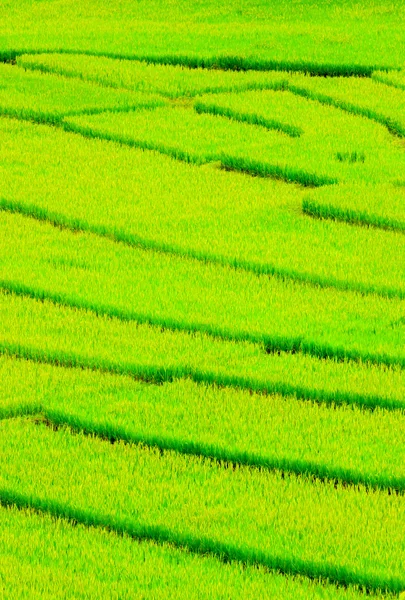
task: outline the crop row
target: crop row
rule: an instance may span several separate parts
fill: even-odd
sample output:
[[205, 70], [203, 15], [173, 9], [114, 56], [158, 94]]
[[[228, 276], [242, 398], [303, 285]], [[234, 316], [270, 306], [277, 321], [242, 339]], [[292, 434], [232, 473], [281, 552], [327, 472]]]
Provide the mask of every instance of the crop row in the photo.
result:
[[[201, 163], [218, 160], [226, 167], [243, 170], [243, 161], [250, 161], [262, 166], [251, 170], [256, 175], [278, 177], [269, 171], [276, 166], [286, 174], [278, 176], [287, 181], [315, 187], [340, 182], [360, 182], [381, 183], [395, 181], [404, 167], [404, 157], [401, 149], [392, 144], [391, 136], [381, 127], [366, 119], [362, 119], [334, 108], [305, 100], [287, 91], [269, 91], [245, 91], [239, 94], [220, 94], [203, 98], [196, 103], [199, 112], [182, 106], [159, 107], [152, 111], [144, 109], [128, 112], [81, 115], [64, 118], [65, 128], [81, 133], [140, 147], [144, 145], [163, 153], [181, 157], [185, 156], [190, 162]], [[252, 120], [273, 119], [292, 129], [301, 129], [304, 133], [296, 138], [276, 130], [251, 125]], [[339, 156], [355, 150], [364, 154], [365, 160], [356, 164], [339, 160]], [[245, 122], [222, 116], [232, 106], [235, 115], [246, 115]]]
[[0, 113], [41, 122], [58, 123], [64, 115], [93, 112], [97, 113], [108, 109], [114, 111], [130, 110], [139, 106], [152, 108], [164, 104], [164, 100], [155, 95], [135, 93], [128, 91], [108, 89], [89, 82], [77, 80], [68, 80], [62, 77], [50, 74], [45, 76], [38, 73], [27, 72], [17, 67], [5, 64], [0, 64], [0, 76], [2, 83], [0, 90]]
[[263, 345], [244, 341], [236, 342], [219, 340], [200, 332], [180, 332], [131, 321], [127, 321], [96, 314], [92, 311], [58, 305], [45, 299], [35, 299], [0, 293], [0, 341], [1, 352], [39, 361], [68, 366], [78, 366], [121, 374], [156, 382], [169, 381], [181, 377], [189, 377], [196, 381], [266, 392], [279, 392], [322, 402], [351, 403], [372, 407], [404, 408], [404, 381], [403, 370], [346, 361], [342, 362], [320, 359], [300, 353], [283, 352], [267, 354]]
[[[89, 528], [75, 520], [73, 528], [72, 522], [45, 514], [36, 514], [33, 510], [1, 507], [0, 512], [0, 592], [16, 600], [29, 597], [47, 600], [87, 597], [98, 600], [113, 596], [128, 600], [144, 595], [159, 600], [174, 598], [181, 600], [224, 600], [230, 597], [251, 600], [259, 597], [264, 599], [305, 600], [309, 598], [327, 600], [361, 600], [365, 594], [353, 587], [344, 588], [312, 581], [306, 578], [287, 576], [266, 570], [262, 567], [220, 562], [217, 557], [197, 555], [171, 545], [131, 539], [128, 535], [121, 535], [101, 529]], [[389, 599], [391, 595], [377, 594], [373, 597]]]
[[261, 89], [276, 87], [282, 85], [286, 75], [279, 72], [235, 71], [223, 71], [216, 69], [208, 69], [198, 68], [192, 69], [181, 66], [154, 65], [143, 61], [137, 61], [115, 60], [107, 57], [67, 54], [52, 54], [26, 55], [18, 56], [16, 61], [18, 66], [28, 70], [39, 71], [43, 73], [55, 73], [67, 77], [76, 78], [97, 83], [107, 87], [123, 89], [149, 94], [159, 94], [172, 98], [184, 96], [193, 96], [203, 93], [216, 93], [220, 91], [238, 91], [248, 89]]
[[276, 395], [262, 395], [236, 389], [198, 384], [186, 379], [156, 385], [135, 381], [129, 377], [94, 372], [77, 368], [66, 368], [0, 356], [0, 417], [7, 418], [19, 415], [39, 415], [54, 425], [66, 425], [114, 441], [120, 440], [209, 457], [234, 463], [287, 471], [371, 486], [391, 487], [405, 492], [404, 451], [405, 428], [402, 412], [380, 410], [366, 411], [353, 406], [330, 406], [301, 401], [291, 396], [286, 398]]
[[393, 133], [405, 135], [405, 117], [402, 92], [405, 85], [402, 71], [376, 71], [371, 78], [350, 77], [342, 78], [295, 74], [289, 69], [274, 71], [241, 71], [237, 72], [221, 71], [205, 68], [190, 69], [179, 66], [156, 64], [144, 62], [112, 59], [104, 57], [88, 56], [84, 54], [46, 53], [21, 56], [17, 57], [17, 64], [27, 69], [38, 70], [96, 82], [107, 86], [172, 96], [191, 95], [224, 92], [237, 92], [249, 89], [271, 89], [280, 85], [305, 98], [311, 98], [327, 105], [337, 107], [357, 115], [361, 115], [384, 125]]
[[[97, 140], [91, 141], [47, 127], [3, 119], [0, 123], [3, 146], [1, 173], [2, 183], [2, 206], [17, 211], [24, 211], [69, 227], [91, 230], [131, 244], [155, 248], [254, 271], [307, 281], [318, 284], [400, 296], [404, 294], [404, 280], [405, 242], [402, 235], [375, 230], [355, 229], [342, 224], [303, 217], [301, 213], [302, 200], [307, 196], [297, 188], [273, 181], [239, 176], [210, 168], [181, 164], [161, 155], [127, 148]], [[26, 177], [30, 179], [30, 187], [26, 186]], [[312, 191], [311, 200], [317, 197]]]
[[118, 244], [110, 240], [85, 233], [74, 233], [16, 214], [0, 212], [2, 231], [1, 241], [0, 288], [40, 298], [48, 298], [64, 304], [90, 310], [126, 321], [147, 322], [172, 329], [204, 332], [223, 339], [252, 341], [264, 345], [267, 352], [284, 351], [301, 351], [316, 356], [343, 359], [347, 358], [378, 363], [405, 365], [402, 328], [405, 300], [382, 298], [374, 295], [364, 296], [358, 293], [316, 288], [303, 284], [255, 274]]
[[405, 551], [402, 532], [404, 513], [403, 498], [385, 492], [343, 487], [339, 484], [312, 481], [302, 477], [241, 467], [232, 468], [197, 457], [186, 457], [173, 452], [107, 442], [61, 430], [53, 431], [46, 426], [16, 419], [0, 422], [0, 497], [6, 502], [45, 510], [72, 518], [77, 514], [89, 525], [101, 525], [139, 537], [174, 543], [197, 551], [221, 554], [229, 559], [260, 564], [289, 573], [328, 578], [335, 582], [363, 585], [370, 589], [384, 589], [395, 592], [404, 588], [403, 564]]
[[405, 182], [399, 180], [395, 185], [361, 186], [340, 186], [335, 189], [327, 188], [320, 190], [315, 194], [309, 195], [303, 201], [303, 209], [304, 213], [317, 218], [325, 218], [338, 220], [357, 225], [376, 227], [382, 229], [405, 232]]
[[363, 116], [383, 125], [393, 134], [401, 137], [405, 137], [405, 116], [403, 94], [402, 90], [373, 79], [345, 78], [332, 79], [321, 77], [314, 78], [302, 75], [292, 75], [288, 88], [293, 93], [305, 98], [313, 100], [328, 106], [333, 106], [352, 114]]
[[0, 277], [0, 285], [3, 289], [35, 297], [52, 299], [63, 304], [84, 308], [126, 321], [146, 322], [176, 330], [204, 332], [223, 339], [252, 341], [264, 345], [267, 351], [302, 351], [315, 356], [343, 359], [348, 358], [379, 363], [404, 365], [402, 323], [405, 301], [330, 289], [318, 289], [304, 284], [233, 269], [119, 244], [105, 238], [85, 233], [74, 233], [18, 214], [0, 212], [0, 222], [2, 227]]
[[[130, 57], [162, 63], [181, 64], [189, 66], [209, 66], [232, 69], [300, 69], [323, 75], [370, 75], [373, 69], [403, 66], [404, 52], [402, 45], [403, 6], [397, 5], [394, 10], [374, 1], [357, 9], [350, 5], [300, 3], [291, 7], [286, 3], [248, 3], [245, 10], [232, 9], [222, 0], [218, 2], [168, 4], [163, 7], [157, 0], [135, 7], [130, 0], [122, 0], [120, 9], [101, 0], [94, 0], [80, 12], [71, 2], [57, 7], [33, 4], [28, 0], [23, 0], [11, 10], [6, 4], [0, 14], [4, 24], [1, 51], [8, 57], [24, 52], [66, 51], [117, 57]], [[365, 27], [358, 28], [359, 15]], [[376, 31], [378, 31], [378, 52], [376, 48]], [[48, 23], [45, 29], [39, 25], [44, 22]]]

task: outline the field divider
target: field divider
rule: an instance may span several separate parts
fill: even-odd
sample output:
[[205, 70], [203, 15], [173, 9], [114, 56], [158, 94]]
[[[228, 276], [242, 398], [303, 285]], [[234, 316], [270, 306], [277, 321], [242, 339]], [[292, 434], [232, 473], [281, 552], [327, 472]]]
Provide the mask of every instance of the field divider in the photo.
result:
[[345, 392], [330, 392], [297, 386], [280, 381], [268, 382], [255, 379], [223, 374], [183, 366], [174, 366], [166, 367], [159, 365], [150, 366], [133, 363], [119, 363], [96, 357], [86, 357], [62, 351], [48, 351], [19, 344], [11, 344], [0, 340], [0, 355], [27, 360], [42, 364], [46, 364], [68, 368], [80, 368], [105, 373], [128, 376], [134, 379], [157, 385], [179, 379], [189, 379], [197, 383], [246, 390], [266, 395], [273, 394], [279, 394], [286, 397], [293, 396], [299, 399], [308, 400], [321, 404], [341, 405], [343, 404], [360, 406], [365, 409], [372, 410], [379, 408], [404, 411], [404, 402], [399, 399]]
[[348, 486], [361, 486], [370, 491], [377, 490], [387, 490], [389, 494], [405, 494], [405, 477], [392, 478], [388, 480], [382, 476], [370, 476], [363, 473], [348, 469], [342, 469], [331, 464], [324, 464], [307, 461], [286, 459], [282, 456], [270, 459], [259, 455], [246, 452], [234, 451], [201, 442], [155, 436], [138, 435], [122, 427], [98, 424], [78, 417], [74, 415], [48, 409], [45, 405], [26, 406], [0, 411], [0, 420], [24, 417], [32, 417], [34, 421], [44, 425], [55, 431], [68, 427], [72, 434], [82, 434], [88, 436], [93, 436], [110, 443], [122, 442], [132, 445], [140, 445], [150, 448], [158, 449], [161, 453], [172, 451], [183, 455], [198, 456], [214, 463], [219, 463], [225, 468], [234, 469], [238, 466], [242, 466], [269, 471], [278, 471], [284, 474], [293, 474], [297, 476], [305, 476], [315, 480]]
[[[275, 130], [285, 134], [291, 137], [300, 137], [304, 131], [301, 128], [278, 121], [274, 119], [269, 119], [256, 114], [252, 114], [235, 111], [229, 108], [209, 104], [199, 101], [194, 104], [194, 110], [199, 114], [206, 114], [222, 116], [239, 122], [246, 123], [251, 125], [263, 127], [268, 130]], [[282, 90], [287, 89], [287, 85], [280, 85], [272, 87], [273, 90]]]
[[312, 173], [289, 167], [283, 167], [260, 162], [247, 158], [229, 156], [225, 155], [215, 157], [221, 161], [223, 170], [239, 172], [253, 176], [281, 180], [287, 183], [297, 184], [306, 187], [319, 187], [340, 183], [337, 179], [326, 176], [322, 176]]
[[353, 76], [370, 78], [374, 71], [385, 71], [398, 70], [398, 67], [391, 65], [368, 65], [336, 63], [319, 63], [312, 61], [261, 59], [254, 57], [247, 57], [227, 55], [204, 57], [175, 54], [154, 55], [87, 50], [63, 48], [35, 48], [18, 49], [14, 48], [0, 51], [0, 61], [5, 62], [15, 61], [18, 56], [25, 54], [31, 55], [40, 54], [64, 54], [100, 57], [132, 61], [141, 61], [150, 64], [181, 66], [193, 69], [199, 68], [221, 70], [244, 71], [248, 70], [263, 71], [280, 71], [305, 73], [316, 76], [341, 77], [349, 77]]
[[305, 198], [302, 203], [302, 209], [304, 214], [311, 217], [319, 219], [328, 219], [342, 222], [357, 226], [372, 227], [384, 230], [393, 231], [398, 231], [405, 234], [405, 222], [400, 221], [387, 217], [370, 214], [366, 212], [353, 210], [348, 208], [341, 208], [337, 207], [332, 204], [325, 205]]
[[[175, 147], [167, 146], [142, 140], [136, 140], [127, 136], [120, 136], [106, 132], [97, 131], [90, 127], [80, 126], [65, 119], [69, 114], [58, 116], [47, 113], [37, 113], [31, 110], [16, 111], [9, 109], [0, 109], [0, 116], [6, 116], [20, 120], [60, 127], [64, 132], [77, 134], [88, 139], [94, 139], [116, 143], [121, 145], [146, 151], [154, 151], [185, 163], [199, 165], [220, 160], [223, 170], [239, 172], [256, 177], [270, 178], [283, 181], [289, 184], [297, 184], [306, 187], [318, 187], [340, 183], [337, 179], [312, 173], [289, 167], [283, 167], [253, 160], [247, 158], [227, 155], [223, 153], [206, 156], [187, 152]], [[100, 112], [108, 112], [108, 108]], [[133, 108], [123, 111], [130, 112]], [[77, 112], [75, 116], [82, 113]]]
[[120, 136], [106, 132], [97, 131], [90, 127], [83, 127], [69, 121], [63, 120], [59, 123], [64, 131], [81, 135], [86, 138], [103, 140], [142, 150], [154, 151], [180, 161], [192, 164], [201, 165], [209, 162], [220, 161], [224, 170], [240, 172], [252, 176], [281, 180], [287, 183], [299, 184], [305, 187], [317, 187], [339, 183], [337, 179], [326, 176], [320, 176], [312, 173], [289, 167], [282, 167], [268, 163], [256, 161], [241, 157], [227, 155], [223, 153], [209, 155], [205, 156], [184, 151], [178, 148], [131, 138], [127, 136]]
[[4, 507], [14, 507], [22, 510], [29, 509], [40, 515], [47, 515], [59, 519], [64, 519], [72, 525], [80, 524], [85, 526], [103, 529], [121, 535], [127, 535], [136, 540], [146, 540], [160, 544], [167, 543], [179, 549], [199, 555], [210, 555], [225, 563], [235, 561], [244, 565], [259, 565], [271, 571], [276, 570], [287, 575], [299, 575], [344, 587], [355, 585], [363, 587], [367, 595], [382, 592], [400, 592], [403, 588], [403, 581], [393, 578], [387, 579], [370, 574], [357, 574], [342, 566], [325, 563], [318, 563], [306, 561], [293, 557], [269, 556], [259, 549], [245, 550], [237, 546], [217, 541], [204, 536], [199, 538], [172, 530], [164, 527], [132, 522], [128, 519], [121, 519], [110, 515], [91, 512], [59, 502], [53, 499], [21, 494], [11, 489], [4, 488], [0, 490], [0, 504]]
[[[384, 85], [390, 87], [404, 91], [405, 89], [405, 84], [388, 80], [377, 73], [373, 73], [371, 77], [373, 81], [375, 81]], [[403, 70], [399, 68], [397, 68], [399, 69], [394, 69], [398, 71]]]
[[300, 337], [291, 337], [271, 336], [264, 334], [254, 334], [244, 331], [234, 331], [200, 323], [191, 323], [180, 321], [170, 318], [157, 318], [151, 314], [126, 311], [113, 306], [97, 304], [71, 296], [42, 289], [29, 287], [20, 282], [0, 280], [0, 289], [3, 293], [30, 298], [37, 301], [49, 301], [55, 305], [87, 311], [92, 313], [99, 317], [105, 317], [125, 322], [134, 322], [144, 325], [148, 325], [175, 332], [203, 334], [222, 341], [231, 342], [249, 342], [261, 346], [266, 354], [274, 354], [282, 352], [306, 354], [316, 358], [337, 360], [339, 362], [350, 361], [377, 365], [396, 366], [405, 369], [405, 357], [362, 352], [343, 347], [333, 347]]
[[58, 114], [54, 114], [50, 112], [43, 112], [30, 109], [15, 109], [4, 107], [0, 107], [0, 117], [8, 117], [23, 121], [28, 121], [36, 124], [53, 126], [65, 129], [65, 125], [64, 118], [76, 116], [97, 115], [104, 113], [124, 113], [133, 112], [137, 110], [146, 109], [152, 110], [158, 107], [166, 104], [163, 98], [160, 104], [158, 100], [152, 100], [121, 107], [104, 107], [84, 109], [72, 111], [68, 111]]
[[353, 115], [362, 116], [368, 119], [386, 127], [389, 132], [393, 135], [401, 138], [405, 137], [405, 127], [400, 123], [382, 114], [367, 108], [363, 108], [357, 105], [341, 100], [336, 99], [332, 97], [290, 84], [289, 84], [287, 89], [293, 94], [307, 99], [316, 101], [323, 105], [335, 107]]
[[169, 156], [174, 159], [182, 162], [200, 165], [208, 161], [200, 156], [189, 153], [177, 148], [149, 142], [142, 140], [136, 140], [127, 136], [119, 136], [105, 132], [98, 132], [89, 127], [83, 127], [67, 121], [61, 120], [60, 125], [65, 132], [77, 134], [89, 139], [96, 139], [115, 143], [137, 149], [157, 152], [161, 154]]
[[[287, 79], [280, 83], [272, 82], [251, 82], [242, 84], [213, 86], [209, 85], [204, 88], [189, 89], [182, 95], [162, 90], [158, 90], [150, 93], [159, 95], [171, 101], [175, 101], [187, 99], [191, 100], [196, 97], [207, 94], [212, 95], [220, 93], [239, 93], [249, 91], [258, 91], [286, 89]], [[94, 83], [102, 87], [123, 90], [138, 91], [129, 85], [120, 84], [114, 81], [103, 80], [87, 76], [79, 72], [73, 72], [66, 70], [53, 68], [41, 63], [31, 63], [19, 62], [18, 57], [12, 63], [28, 71], [35, 71], [47, 74], [52, 74], [69, 79], [78, 79], [82, 81]]]
[[356, 284], [330, 278], [325, 278], [285, 269], [268, 264], [260, 264], [235, 258], [198, 251], [191, 248], [184, 248], [141, 237], [114, 227], [90, 223], [82, 219], [71, 218], [59, 213], [54, 213], [36, 205], [22, 203], [0, 198], [0, 211], [23, 215], [28, 218], [47, 223], [57, 228], [64, 229], [74, 232], [88, 233], [109, 239], [117, 243], [122, 243], [128, 246], [175, 256], [188, 260], [197, 260], [197, 261], [249, 272], [259, 276], [276, 277], [282, 281], [291, 280], [303, 285], [308, 285], [312, 287], [331, 288], [346, 292], [354, 292], [363, 295], [377, 295], [386, 298], [394, 298], [405, 299], [405, 290]]

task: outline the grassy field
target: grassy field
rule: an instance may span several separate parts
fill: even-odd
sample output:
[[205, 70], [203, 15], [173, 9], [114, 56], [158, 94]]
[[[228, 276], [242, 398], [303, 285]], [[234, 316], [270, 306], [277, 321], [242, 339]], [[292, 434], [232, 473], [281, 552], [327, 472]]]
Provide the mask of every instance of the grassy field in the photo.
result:
[[5, 0], [0, 3], [0, 551], [0, 598], [205, 599], [355, 600], [398, 597], [405, 588], [405, 66], [404, 5], [384, 0], [215, 1], [211, 0], [141, 1]]

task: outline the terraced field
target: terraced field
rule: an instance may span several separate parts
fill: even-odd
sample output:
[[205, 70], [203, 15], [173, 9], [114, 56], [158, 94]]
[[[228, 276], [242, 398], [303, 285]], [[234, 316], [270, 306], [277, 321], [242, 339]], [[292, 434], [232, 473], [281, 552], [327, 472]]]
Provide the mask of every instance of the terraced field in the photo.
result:
[[0, 594], [1, 598], [306, 599], [351, 600], [397, 597], [405, 588], [405, 72], [404, 8], [385, 2], [282, 2], [247, 0], [239, 9], [224, 2], [143, 2], [92, 0], [81, 5], [70, 0], [0, 2], [0, 487]]

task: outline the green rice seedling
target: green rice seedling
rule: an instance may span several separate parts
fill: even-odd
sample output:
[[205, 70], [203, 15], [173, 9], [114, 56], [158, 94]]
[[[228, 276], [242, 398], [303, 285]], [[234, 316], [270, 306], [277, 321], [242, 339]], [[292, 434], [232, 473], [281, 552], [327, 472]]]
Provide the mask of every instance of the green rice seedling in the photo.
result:
[[302, 283], [261, 276], [227, 267], [129, 247], [89, 234], [61, 231], [51, 225], [4, 211], [0, 216], [2, 232], [0, 243], [0, 288], [36, 298], [48, 298], [69, 306], [87, 309], [126, 321], [146, 322], [171, 329], [202, 332], [227, 340], [248, 340], [264, 345], [268, 352], [281, 351], [302, 351], [316, 356], [367, 361], [405, 366], [402, 319], [404, 314], [405, 300], [340, 291], [331, 288], [319, 289]]
[[303, 75], [292, 75], [288, 88], [292, 92], [302, 97], [314, 100], [326, 105], [337, 107], [345, 111], [356, 115], [360, 115], [384, 125], [390, 133], [403, 137], [405, 136], [405, 98], [402, 90], [383, 83], [377, 79], [361, 78], [356, 77], [333, 79], [321, 77], [310, 77]]
[[[287, 124], [301, 134], [289, 144], [281, 144], [272, 150], [277, 155], [278, 151], [289, 166], [299, 166], [309, 172], [323, 173], [342, 182], [351, 182], [366, 181], [370, 184], [385, 181], [395, 180], [402, 169], [403, 154], [400, 148], [393, 146], [391, 137], [379, 126], [370, 123], [363, 118], [347, 114], [331, 106], [320, 105], [309, 97], [294, 96], [289, 90], [289, 85], [285, 91], [251, 91], [238, 94], [218, 94], [214, 96], [205, 96], [195, 102], [195, 109], [200, 113], [227, 115], [233, 120], [261, 124], [268, 120]], [[265, 144], [262, 157], [266, 156]], [[249, 148], [249, 157], [253, 155]]]
[[340, 186], [334, 189], [330, 188], [324, 188], [306, 197], [303, 201], [303, 212], [314, 217], [334, 219], [357, 225], [370, 226], [388, 230], [394, 230], [405, 232], [405, 191], [401, 185], [386, 184], [375, 186], [366, 185], [360, 186]]
[[158, 93], [171, 98], [176, 98], [184, 96], [195, 96], [202, 93], [215, 93], [221, 91], [237, 91], [246, 89], [277, 88], [283, 85], [286, 78], [285, 74], [278, 72], [237, 71], [236, 72], [202, 68], [190, 69], [180, 65], [167, 65], [151, 64], [144, 61], [114, 59], [105, 57], [69, 54], [46, 53], [35, 55], [30, 54], [17, 57], [17, 64], [26, 69], [72, 77], [94, 82], [104, 86], [135, 91], [150, 94]]
[[403, 44], [404, 7], [399, 3], [391, 4], [377, 0], [367, 3], [318, 2], [313, 0], [292, 4], [271, 0], [247, 1], [241, 9], [238, 5], [230, 7], [224, 0], [187, 3], [183, 2], [169, 3], [163, 7], [159, 0], [135, 5], [129, 0], [109, 5], [103, 0], [90, 0], [79, 12], [75, 3], [71, 1], [53, 4], [22, 0], [17, 4], [6, 1], [1, 7], [0, 19], [3, 23], [1, 46], [2, 54], [6, 59], [25, 52], [58, 51], [82, 52], [114, 57], [139, 58], [159, 63], [232, 69], [276, 69], [305, 71], [321, 75], [370, 75], [374, 69], [403, 66], [405, 59]]
[[[266, 131], [243, 124], [234, 123], [226, 119], [208, 115], [198, 115], [194, 111], [176, 107], [166, 109], [158, 109], [149, 114], [145, 110], [140, 112], [137, 118], [136, 113], [128, 114], [126, 119], [115, 120], [111, 114], [105, 115], [104, 119], [90, 119], [70, 118], [65, 121], [67, 129], [85, 134], [123, 142], [136, 147], [153, 149], [171, 156], [199, 164], [206, 162], [220, 160], [224, 166], [238, 168], [237, 157], [244, 157], [263, 165], [262, 169], [275, 167], [279, 169], [279, 178], [305, 183], [308, 179], [315, 185], [321, 185], [325, 182], [332, 183], [325, 174], [300, 173], [295, 165], [291, 165], [291, 173], [287, 173], [289, 164], [283, 165], [274, 153], [275, 148], [279, 148], [280, 153], [292, 143], [287, 137], [279, 139], [279, 132]], [[297, 171], [296, 176], [292, 172], [294, 167]], [[233, 162], [230, 157], [235, 157]]]
[[405, 71], [402, 69], [398, 70], [386, 71], [374, 71], [372, 75], [372, 79], [390, 86], [397, 88], [401, 90], [405, 90]]
[[[395, 180], [405, 166], [403, 153], [391, 143], [390, 136], [378, 126], [368, 121], [296, 96], [289, 92], [261, 91], [233, 94], [210, 96], [208, 105], [199, 101], [196, 105], [198, 112], [178, 107], [162, 107], [153, 111], [143, 110], [122, 114], [103, 113], [99, 115], [86, 115], [66, 118], [67, 128], [83, 134], [156, 150], [181, 159], [198, 163], [220, 160], [224, 167], [316, 187], [344, 181], [366, 181], [376, 183]], [[250, 125], [252, 118], [274, 120], [296, 129], [302, 129], [305, 133], [298, 137], [292, 137], [276, 131]], [[363, 163], [347, 163], [336, 160], [336, 153], [351, 150], [358, 148], [370, 158]], [[244, 110], [249, 111], [244, 122], [224, 117], [222, 102], [226, 109], [231, 105], [235, 110], [235, 115], [243, 115]], [[304, 119], [311, 123], [311, 129], [305, 129]], [[219, 114], [202, 114], [214, 111], [217, 104]]]
[[[157, 600], [164, 600], [168, 598], [218, 600], [230, 598], [253, 599], [258, 598], [304, 600], [308, 598], [327, 600], [361, 600], [365, 595], [353, 586], [346, 588], [321, 583], [302, 577], [284, 576], [280, 573], [270, 572], [262, 567], [241, 566], [235, 562], [226, 564], [211, 556], [201, 556], [176, 548], [171, 545], [131, 539], [128, 535], [119, 535], [102, 529], [89, 528], [76, 522], [73, 528], [71, 522], [44, 514], [39, 515], [31, 510], [20, 510], [12, 508], [0, 508], [0, 593], [17, 600], [25, 598], [58, 599], [76, 599], [80, 597], [90, 597], [96, 600], [105, 599], [113, 594], [128, 600], [152, 595]], [[384, 594], [384, 598], [392, 598]]]
[[[98, 140], [88, 140], [51, 128], [5, 119], [0, 121], [3, 144], [1, 168], [1, 208], [27, 213], [69, 228], [89, 230], [131, 244], [235, 266], [244, 269], [312, 282], [318, 285], [402, 295], [404, 287], [405, 240], [396, 233], [352, 229], [336, 222], [322, 222], [302, 216], [302, 202], [309, 191], [278, 182], [183, 164], [164, 156], [128, 148]], [[29, 176], [30, 186], [25, 185]]]
[[327, 578], [331, 581], [396, 592], [404, 588], [403, 564], [405, 551], [402, 527], [404, 516], [403, 498], [380, 490], [370, 491], [363, 487], [345, 487], [339, 484], [319, 482], [303, 477], [242, 467], [230, 468], [220, 463], [195, 457], [185, 457], [174, 452], [110, 443], [64, 430], [54, 431], [46, 426], [22, 420], [7, 420], [0, 423], [0, 497], [3, 504], [16, 504], [23, 508], [32, 508], [94, 526], [108, 527], [135, 537], [167, 542], [202, 553], [211, 552], [231, 560], [260, 564], [288, 573]]
[[405, 491], [405, 421], [403, 412], [378, 409], [372, 412], [352, 406], [329, 406], [276, 395], [261, 395], [242, 390], [195, 383], [189, 379], [177, 380], [156, 385], [134, 380], [127, 376], [120, 376], [73, 368], [64, 368], [4, 356], [0, 357], [0, 417], [5, 418], [21, 415], [32, 415], [44, 418], [55, 426], [64, 424], [112, 441], [120, 440], [224, 460], [230, 462], [311, 475]]
[[275, 392], [328, 403], [349, 403], [371, 407], [404, 408], [404, 370], [378, 365], [321, 359], [298, 352], [293, 353], [280, 351], [267, 354], [265, 346], [245, 341], [236, 342], [217, 339], [202, 332], [183, 332], [100, 315], [75, 307], [60, 306], [41, 297], [36, 300], [11, 294], [0, 294], [0, 349], [2, 353], [63, 366], [76, 366], [125, 375], [157, 383], [187, 376], [197, 382], [214, 383], [220, 386], [242, 388], [267, 393]]
[[5, 64], [0, 64], [0, 114], [39, 121], [53, 123], [59, 122], [63, 115], [99, 112], [108, 109], [112, 111], [130, 110], [139, 106], [152, 108], [164, 104], [164, 100], [155, 96], [124, 91], [120, 92], [104, 88], [92, 83], [66, 79], [56, 75], [27, 72], [17, 67]]

